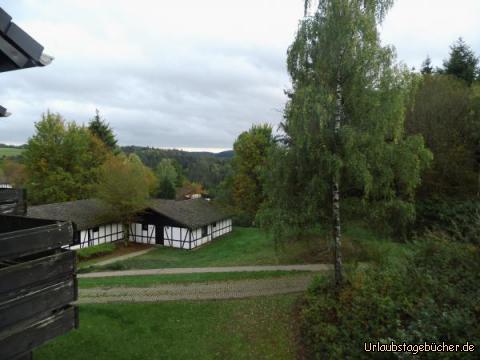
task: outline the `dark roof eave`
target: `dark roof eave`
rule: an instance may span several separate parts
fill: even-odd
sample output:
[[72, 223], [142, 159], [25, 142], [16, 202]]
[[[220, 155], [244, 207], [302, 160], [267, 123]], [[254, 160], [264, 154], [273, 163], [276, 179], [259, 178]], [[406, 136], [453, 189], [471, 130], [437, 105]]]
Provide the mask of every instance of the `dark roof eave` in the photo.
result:
[[39, 66], [44, 66], [49, 64], [54, 58], [43, 53], [44, 47], [25, 31], [12, 21], [12, 17], [4, 10], [0, 6], [0, 53], [7, 59], [8, 64], [2, 64], [0, 71], [7, 71]]
[[[151, 211], [168, 219], [180, 225], [182, 225], [191, 230], [193, 230], [206, 225], [210, 224], [212, 222], [202, 223], [192, 223], [188, 224], [184, 222], [166, 215], [155, 209], [148, 206], [147, 210], [151, 210]], [[216, 220], [216, 221], [220, 221], [226, 219], [227, 217], [220, 220]]]

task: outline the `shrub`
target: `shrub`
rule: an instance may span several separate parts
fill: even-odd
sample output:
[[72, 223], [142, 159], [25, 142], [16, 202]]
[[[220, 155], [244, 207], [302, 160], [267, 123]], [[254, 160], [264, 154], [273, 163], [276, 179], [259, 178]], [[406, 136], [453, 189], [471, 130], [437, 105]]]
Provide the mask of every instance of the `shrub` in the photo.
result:
[[437, 343], [460, 344], [468, 343], [477, 345], [476, 353], [450, 353], [426, 352], [421, 355], [421, 359], [452, 359], [456, 358], [469, 359], [479, 358], [480, 342], [479, 322], [480, 318], [480, 290], [477, 285], [480, 279], [479, 248], [472, 245], [451, 241], [444, 236], [431, 233], [424, 239], [408, 245], [412, 249], [403, 258], [377, 265], [373, 265], [366, 269], [359, 269], [348, 275], [348, 282], [337, 294], [331, 281], [320, 279], [313, 283], [306, 296], [301, 315], [301, 327], [302, 339], [310, 359], [374, 359], [410, 358], [411, 353], [373, 353], [364, 351], [364, 342], [391, 344], [393, 340], [397, 345], [405, 342], [409, 344]]
[[480, 245], [480, 201], [431, 200], [422, 202], [417, 205], [417, 228], [422, 232], [429, 230], [439, 232], [437, 231], [445, 232], [451, 238], [458, 241], [474, 243]]
[[246, 212], [240, 211], [236, 211], [233, 215], [232, 219], [233, 223], [234, 226], [247, 227], [251, 227], [254, 221], [251, 215]]

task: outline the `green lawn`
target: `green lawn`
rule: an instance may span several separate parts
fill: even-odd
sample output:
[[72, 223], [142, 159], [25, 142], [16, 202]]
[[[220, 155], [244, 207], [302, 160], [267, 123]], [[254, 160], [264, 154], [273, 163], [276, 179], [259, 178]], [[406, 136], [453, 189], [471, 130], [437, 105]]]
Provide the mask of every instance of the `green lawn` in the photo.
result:
[[292, 243], [282, 249], [275, 250], [275, 245], [272, 238], [256, 228], [242, 228], [236, 227], [233, 232], [206, 245], [194, 251], [183, 250], [164, 247], [160, 247], [144, 255], [100, 267], [93, 267], [83, 271], [165, 268], [184, 267], [202, 267], [225, 266], [254, 265], [289, 264], [308, 263], [314, 261], [326, 252], [326, 243], [320, 239], [316, 241], [300, 241]]
[[0, 158], [4, 156], [7, 157], [11, 157], [21, 155], [24, 150], [25, 149], [9, 148], [0, 148]]
[[261, 271], [257, 272], [241, 272], [219, 273], [176, 274], [164, 275], [127, 276], [117, 277], [91, 278], [83, 278], [79, 279], [79, 288], [106, 287], [149, 287], [161, 284], [184, 283], [192, 283], [217, 281], [238, 280], [254, 279], [275, 278], [290, 276], [297, 276], [309, 273], [305, 271]]
[[[272, 238], [257, 228], [244, 228], [236, 227], [233, 232], [206, 245], [194, 251], [183, 250], [164, 247], [160, 247], [144, 255], [99, 267], [93, 266], [86, 269], [81, 269], [80, 272], [111, 270], [144, 269], [186, 267], [201, 267], [284, 264], [319, 263], [331, 263], [332, 257], [331, 243], [325, 231], [317, 230], [311, 233], [302, 240], [292, 242], [276, 248], [275, 244]], [[387, 239], [382, 239], [365, 229], [360, 225], [351, 224], [345, 228], [342, 246], [344, 262], [369, 261], [379, 259], [384, 255], [384, 251], [395, 249], [402, 246]]]
[[296, 296], [282, 296], [223, 301], [169, 302], [150, 304], [118, 304], [84, 305], [80, 306], [80, 329], [54, 340], [35, 351], [34, 356], [35, 360], [56, 360], [60, 359], [79, 360], [106, 360], [179, 359], [183, 360], [194, 359], [198, 360], [207, 359], [295, 359], [295, 350], [292, 314]]
[[103, 244], [95, 246], [88, 247], [77, 250], [76, 251], [77, 256], [79, 260], [83, 260], [91, 258], [96, 256], [100, 256], [110, 254], [114, 252], [116, 248], [115, 244], [113, 243], [105, 243], [107, 244]]

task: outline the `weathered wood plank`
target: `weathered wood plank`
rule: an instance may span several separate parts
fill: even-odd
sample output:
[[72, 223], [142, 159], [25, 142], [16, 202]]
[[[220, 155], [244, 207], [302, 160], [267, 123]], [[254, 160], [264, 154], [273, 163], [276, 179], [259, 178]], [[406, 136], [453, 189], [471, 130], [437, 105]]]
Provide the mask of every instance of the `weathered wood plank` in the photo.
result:
[[0, 214], [26, 215], [26, 196], [24, 190], [16, 189], [10, 189], [0, 188]]
[[69, 306], [63, 310], [50, 315], [35, 323], [24, 326], [20, 324], [13, 329], [8, 333], [0, 333], [0, 349], [3, 349], [0, 353], [0, 360], [9, 360], [25, 353], [54, 338], [63, 334], [76, 327], [76, 323], [78, 316], [76, 307]]
[[0, 214], [11, 215], [22, 215], [26, 214], [26, 203], [22, 202], [18, 202], [16, 203], [4, 203], [0, 204]]
[[55, 253], [51, 255], [23, 262], [0, 269], [0, 297], [1, 301], [5, 301], [14, 297], [30, 292], [32, 288], [53, 282], [57, 279], [67, 278], [76, 273], [76, 255], [74, 251], [67, 250], [63, 250], [59, 253]]
[[62, 281], [46, 285], [40, 288], [32, 289], [31, 292], [15, 298], [6, 301], [0, 302], [0, 331], [1, 331], [12, 325], [32, 317], [37, 314], [55, 310], [64, 306], [76, 300], [75, 296], [77, 292], [75, 289], [75, 282], [73, 277]]
[[0, 233], [0, 260], [16, 258], [27, 255], [50, 250], [71, 244], [73, 241], [73, 229], [71, 223], [58, 223], [54, 224], [9, 232]]
[[52, 220], [38, 219], [21, 216], [13, 215], [6, 215], [0, 214], [0, 234], [5, 233], [33, 228], [40, 227], [46, 225], [52, 225], [57, 223], [57, 221]]
[[31, 360], [33, 359], [33, 355], [31, 351], [30, 351], [25, 354], [20, 355], [13, 358], [10, 360]]
[[13, 202], [22, 200], [25, 198], [24, 193], [24, 191], [20, 189], [14, 189], [2, 188], [0, 191], [0, 203], [5, 202]]

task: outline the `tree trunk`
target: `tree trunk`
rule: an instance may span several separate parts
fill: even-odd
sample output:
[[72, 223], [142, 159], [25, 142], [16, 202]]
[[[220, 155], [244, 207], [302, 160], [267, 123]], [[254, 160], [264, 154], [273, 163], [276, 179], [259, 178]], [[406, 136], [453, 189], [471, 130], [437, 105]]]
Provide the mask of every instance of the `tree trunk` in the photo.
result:
[[124, 222], [122, 226], [123, 226], [124, 232], [123, 230], [124, 236], [124, 246], [128, 248], [130, 236], [130, 222]]
[[477, 177], [478, 175], [477, 191], [477, 197], [480, 197], [480, 166], [479, 168], [478, 173]]
[[[333, 226], [334, 252], [335, 281], [337, 288], [341, 286], [343, 281], [342, 261], [341, 252], [341, 233], [340, 210], [340, 201], [339, 174], [335, 173], [333, 176], [332, 187], [332, 204]], [[336, 103], [336, 110], [334, 128], [334, 150], [337, 154], [337, 146], [343, 113], [342, 108], [343, 104], [342, 95], [342, 90], [339, 76], [337, 76]]]

